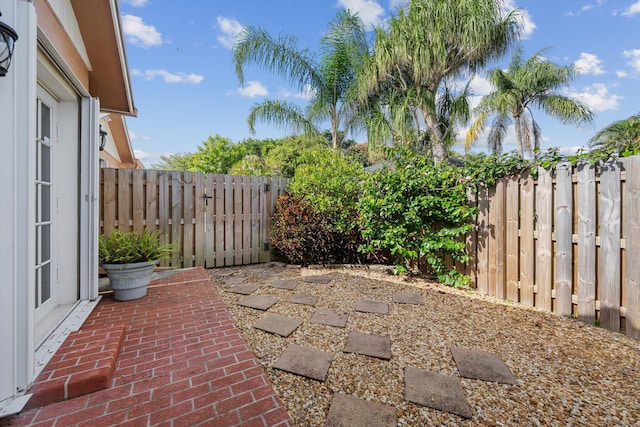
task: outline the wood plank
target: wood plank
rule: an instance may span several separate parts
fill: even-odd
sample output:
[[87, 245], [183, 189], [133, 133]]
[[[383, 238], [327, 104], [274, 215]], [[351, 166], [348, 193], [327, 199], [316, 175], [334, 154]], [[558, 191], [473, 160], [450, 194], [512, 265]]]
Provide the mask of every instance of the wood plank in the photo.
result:
[[145, 186], [146, 198], [145, 221], [145, 227], [153, 230], [157, 229], [158, 213], [158, 172], [154, 170], [146, 170], [146, 181]]
[[183, 268], [192, 267], [194, 260], [194, 247], [195, 235], [194, 226], [195, 212], [193, 172], [183, 172], [183, 208], [182, 212], [183, 222], [182, 251], [183, 255], [182, 264]]
[[[170, 243], [171, 239], [170, 210], [171, 195], [170, 190], [171, 183], [170, 176], [170, 172], [161, 171], [163, 172], [159, 172], [158, 183], [158, 201], [159, 207], [158, 220], [159, 224], [158, 227], [162, 232], [160, 239], [161, 243], [164, 244]], [[162, 259], [160, 262], [160, 266], [164, 267], [168, 267], [171, 263], [169, 259]]]
[[131, 170], [127, 169], [120, 169], [117, 171], [118, 183], [118, 228], [125, 232], [131, 231], [130, 221], [132, 209], [131, 191], [132, 175]]
[[260, 239], [260, 262], [266, 262], [269, 258], [269, 254], [266, 245], [269, 241], [268, 237], [269, 229], [267, 225], [268, 214], [267, 211], [267, 206], [270, 202], [268, 199], [269, 195], [265, 188], [268, 182], [267, 178], [263, 178], [260, 187], [260, 193], [259, 197], [260, 203], [260, 218], [261, 222]]
[[600, 237], [599, 277], [600, 289], [600, 322], [603, 327], [617, 332], [620, 331], [620, 306], [621, 290], [620, 267], [621, 259], [620, 236], [621, 218], [620, 199], [621, 195], [620, 168], [618, 163], [611, 161], [601, 165], [600, 186], [599, 221]]
[[117, 180], [117, 170], [112, 168], [105, 169], [102, 169], [103, 192], [102, 193], [103, 198], [102, 203], [102, 221], [103, 225], [101, 234], [110, 235], [116, 223], [117, 213], [117, 190], [116, 186]]
[[555, 304], [555, 313], [565, 316], [572, 316], [572, 291], [573, 269], [573, 247], [572, 243], [573, 225], [573, 188], [572, 181], [571, 164], [567, 162], [559, 163], [556, 169], [555, 229], [556, 241], [556, 267], [555, 290], [556, 299]]
[[626, 258], [625, 273], [626, 303], [626, 335], [632, 338], [640, 340], [640, 264], [636, 258], [640, 251], [640, 156], [638, 155], [623, 159], [626, 176], [625, 201], [625, 210], [623, 215], [625, 219], [625, 225], [624, 229], [626, 244], [625, 252]]
[[244, 184], [242, 176], [236, 176], [233, 178], [234, 186], [234, 204], [233, 208], [234, 216], [234, 265], [241, 265], [243, 262], [243, 253], [244, 249], [243, 244], [243, 213], [242, 209]]
[[537, 294], [535, 298], [535, 305], [540, 308], [546, 311], [551, 311], [552, 305], [551, 293], [553, 284], [552, 243], [553, 217], [553, 199], [552, 178], [551, 171], [540, 167], [538, 170], [538, 183], [535, 195], [535, 213], [537, 217], [535, 223], [538, 238], [535, 253], [535, 283], [537, 286]]
[[260, 237], [259, 235], [260, 231], [259, 190], [261, 179], [258, 177], [252, 177], [251, 184], [251, 263], [260, 263]]
[[489, 295], [496, 296], [496, 269], [497, 265], [496, 248], [497, 245], [496, 236], [497, 231], [495, 225], [497, 220], [496, 215], [498, 211], [501, 207], [496, 195], [496, 186], [488, 187], [488, 222], [487, 227], [488, 235], [486, 247], [487, 255], [487, 270], [488, 274], [487, 281], [487, 292]]
[[578, 186], [578, 271], [577, 306], [578, 320], [591, 324], [595, 323], [596, 315], [596, 227], [597, 223], [596, 202], [596, 188], [595, 167], [583, 162], [577, 166]]
[[195, 266], [206, 266], [205, 261], [205, 241], [206, 219], [205, 192], [204, 175], [202, 172], [194, 173], [194, 195], [195, 201], [194, 236]]
[[525, 172], [522, 176], [520, 190], [521, 215], [520, 236], [520, 302], [529, 306], [534, 306], [534, 262], [535, 258], [534, 247], [534, 182], [529, 172]]
[[205, 268], [214, 268], [216, 265], [215, 253], [216, 249], [215, 244], [215, 209], [216, 205], [215, 192], [215, 179], [213, 174], [207, 174], [204, 178], [204, 194], [209, 197], [205, 204], [205, 215], [204, 238], [204, 248]]
[[493, 279], [495, 283], [494, 288], [496, 297], [502, 299], [506, 299], [506, 268], [505, 264], [506, 260], [506, 208], [505, 204], [506, 198], [506, 179], [501, 179], [496, 183], [495, 192], [495, 204], [491, 207], [493, 219], [495, 250], [493, 251], [495, 255], [495, 274]]
[[242, 263], [246, 265], [251, 263], [251, 233], [252, 229], [251, 224], [251, 177], [243, 177], [243, 190], [242, 213], [243, 218], [242, 233], [243, 244]]
[[145, 209], [146, 205], [145, 200], [145, 170], [132, 170], [132, 229], [137, 232], [141, 233], [145, 227]]
[[225, 234], [225, 265], [228, 266], [234, 265], [234, 252], [235, 248], [234, 243], [234, 214], [233, 210], [234, 202], [234, 185], [232, 176], [227, 175], [224, 177], [225, 189], [225, 199], [224, 212]]
[[[477, 226], [477, 216], [473, 222], [473, 229], [466, 236], [466, 252], [469, 257], [465, 270], [465, 273], [469, 276], [471, 283], [471, 287], [477, 288]], [[473, 207], [477, 207], [477, 192], [468, 188], [467, 193], [470, 206]]]
[[179, 245], [179, 251], [174, 251], [171, 261], [171, 267], [176, 268], [181, 268], [181, 255], [184, 250], [184, 246], [181, 240], [182, 234], [182, 228], [183, 198], [182, 177], [182, 173], [174, 170], [171, 174], [171, 242], [174, 244]]
[[221, 267], [225, 265], [226, 257], [226, 253], [225, 249], [226, 241], [225, 235], [226, 231], [225, 207], [226, 203], [225, 178], [223, 175], [212, 175], [215, 179], [215, 186], [216, 190], [215, 197], [215, 251], [216, 267]]
[[489, 266], [489, 253], [488, 248], [490, 235], [489, 230], [489, 196], [488, 189], [481, 185], [478, 190], [478, 205], [479, 211], [477, 223], [477, 233], [478, 237], [477, 250], [477, 288], [480, 292], [489, 293], [489, 274], [488, 270]]
[[519, 238], [518, 234], [519, 222], [519, 181], [513, 177], [507, 180], [506, 195], [506, 234], [505, 238], [506, 248], [506, 275], [507, 293], [506, 298], [512, 301], [519, 301], [519, 292], [518, 288], [519, 278], [518, 260], [519, 252]]

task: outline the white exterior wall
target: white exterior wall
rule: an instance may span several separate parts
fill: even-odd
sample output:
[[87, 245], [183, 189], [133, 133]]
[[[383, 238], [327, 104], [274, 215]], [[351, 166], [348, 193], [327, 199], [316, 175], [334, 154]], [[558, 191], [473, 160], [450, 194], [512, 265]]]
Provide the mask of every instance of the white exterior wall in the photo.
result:
[[33, 204], [34, 194], [30, 179], [35, 167], [34, 145], [28, 143], [35, 140], [36, 54], [37, 38], [35, 9], [32, 4], [21, 0], [0, 0], [1, 20], [9, 25], [20, 30], [11, 67], [5, 77], [0, 78], [0, 91], [2, 98], [0, 105], [0, 148], [3, 154], [0, 158], [0, 207], [0, 233], [3, 237], [0, 241], [0, 303], [0, 339], [3, 344], [0, 348], [0, 402], [9, 400], [18, 392], [23, 391], [28, 387], [34, 372], [34, 292], [33, 288], [34, 278], [33, 270], [35, 249], [33, 232], [34, 214]]

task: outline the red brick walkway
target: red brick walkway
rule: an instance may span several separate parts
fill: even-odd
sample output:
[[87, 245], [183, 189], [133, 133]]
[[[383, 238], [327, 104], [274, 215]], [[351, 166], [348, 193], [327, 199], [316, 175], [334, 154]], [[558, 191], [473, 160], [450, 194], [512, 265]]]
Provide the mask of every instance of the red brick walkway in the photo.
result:
[[153, 282], [148, 295], [136, 301], [116, 302], [109, 296], [104, 297], [82, 327], [83, 331], [125, 325], [125, 336], [117, 361], [110, 388], [27, 411], [16, 416], [0, 420], [0, 425], [65, 427], [70, 426], [219, 426], [294, 426], [260, 365], [238, 329], [206, 270], [196, 267]]

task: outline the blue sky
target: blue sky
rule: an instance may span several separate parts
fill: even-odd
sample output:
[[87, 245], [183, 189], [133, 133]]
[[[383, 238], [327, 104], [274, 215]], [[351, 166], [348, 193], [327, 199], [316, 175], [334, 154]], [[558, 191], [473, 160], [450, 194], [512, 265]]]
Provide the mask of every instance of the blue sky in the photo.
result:
[[[357, 12], [367, 25], [382, 25], [396, 10], [401, 0], [119, 0], [135, 103], [139, 111], [138, 117], [126, 119], [135, 153], [149, 168], [164, 154], [192, 152], [211, 135], [220, 135], [238, 143], [246, 138], [277, 138], [291, 133], [262, 123], [257, 123], [255, 136], [250, 134], [246, 122], [251, 105], [264, 99], [284, 99], [304, 104], [304, 95], [293, 90], [283, 79], [253, 67], [245, 69], [245, 88], [239, 86], [231, 61], [231, 49], [235, 35], [246, 25], [261, 26], [273, 35], [288, 34], [299, 38], [299, 48], [317, 52], [321, 37], [338, 10], [346, 8]], [[640, 0], [505, 0], [505, 9], [523, 9], [525, 38], [522, 42], [525, 59], [544, 47], [546, 58], [560, 65], [576, 64], [580, 72], [578, 78], [565, 92], [587, 103], [596, 115], [594, 127], [579, 129], [574, 126], [564, 126], [540, 111], [533, 112], [542, 129], [544, 148], [559, 147], [566, 152], [586, 145], [589, 138], [606, 125], [640, 112]], [[473, 78], [474, 103], [491, 89], [483, 73]], [[507, 136], [504, 151], [513, 149], [514, 136]], [[489, 68], [508, 66], [508, 55], [503, 61], [493, 64]], [[485, 150], [482, 139], [476, 143], [475, 150]], [[358, 142], [364, 142], [363, 136], [354, 136]]]

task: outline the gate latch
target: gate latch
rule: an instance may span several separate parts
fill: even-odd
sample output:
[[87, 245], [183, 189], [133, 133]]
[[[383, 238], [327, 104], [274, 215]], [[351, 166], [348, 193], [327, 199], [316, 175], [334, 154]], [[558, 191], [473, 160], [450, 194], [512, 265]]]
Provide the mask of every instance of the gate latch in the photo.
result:
[[212, 199], [214, 197], [210, 196], [207, 196], [206, 192], [203, 196], [203, 197], [205, 200], [205, 206], [208, 205], [208, 199]]

